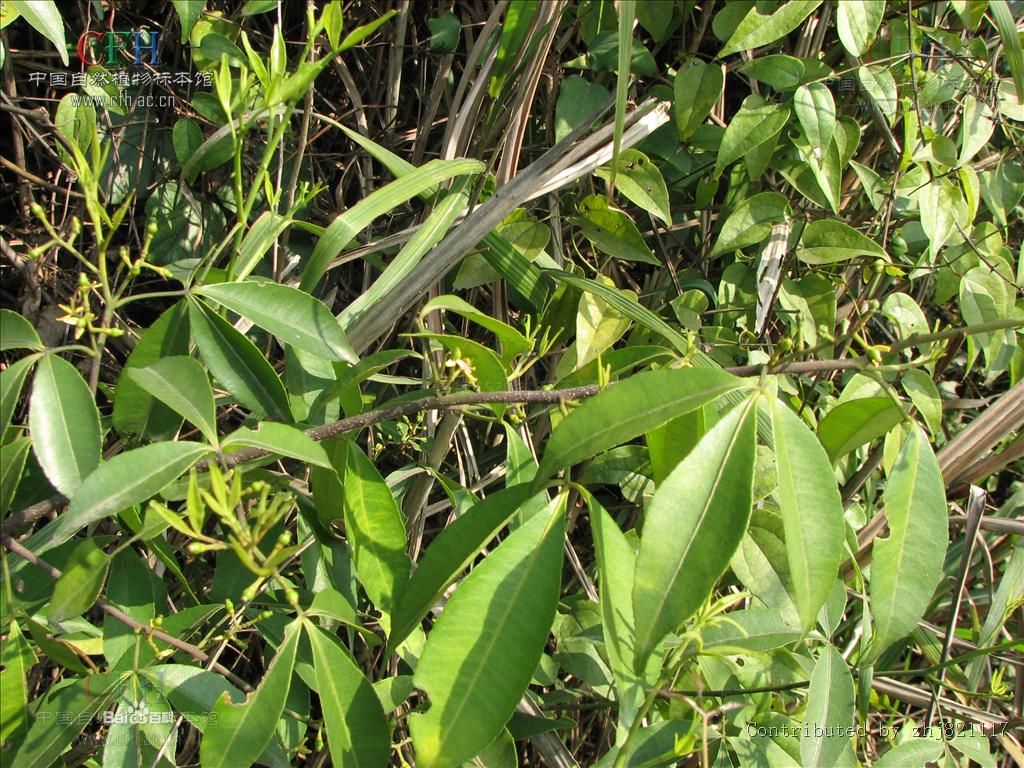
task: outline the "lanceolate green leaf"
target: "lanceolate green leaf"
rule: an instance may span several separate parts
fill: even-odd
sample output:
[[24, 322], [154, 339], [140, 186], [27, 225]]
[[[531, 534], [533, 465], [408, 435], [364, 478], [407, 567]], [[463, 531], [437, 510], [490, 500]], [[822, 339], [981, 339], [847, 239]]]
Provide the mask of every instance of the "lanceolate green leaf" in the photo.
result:
[[829, 644], [824, 646], [812, 672], [800, 743], [801, 765], [807, 768], [831, 768], [839, 764], [842, 754], [851, 747], [851, 738], [847, 735], [853, 731], [854, 721], [854, 682], [847, 663], [834, 647]]
[[374, 689], [347, 652], [342, 649], [335, 638], [329, 636], [321, 629], [306, 621], [305, 626], [312, 648], [315, 676], [326, 728], [332, 763], [337, 768], [373, 768], [388, 764], [391, 748], [390, 733], [385, 715]]
[[719, 55], [720, 58], [740, 51], [764, 46], [774, 42], [793, 30], [820, 5], [821, 0], [790, 0], [778, 8], [773, 14], [767, 15], [760, 13], [757, 7], [752, 5], [749, 12], [740, 22]]
[[173, 356], [160, 359], [143, 368], [128, 368], [125, 373], [140, 386], [152, 395], [166, 404], [198, 428], [205, 438], [213, 445], [217, 444], [216, 412], [214, 396], [206, 373], [196, 360], [183, 356]]
[[243, 405], [263, 415], [279, 421], [290, 422], [291, 418], [286, 392], [280, 379], [270, 364], [253, 343], [217, 314], [197, 303], [189, 303], [189, 314], [192, 331], [202, 357], [214, 377]]
[[347, 465], [344, 476], [344, 512], [346, 532], [358, 576], [375, 606], [384, 613], [390, 614], [407, 582], [411, 564], [405, 552], [406, 534], [402, 517], [391, 491], [372, 462], [357, 446], [349, 444], [347, 454]]
[[742, 381], [720, 370], [683, 368], [669, 369], [640, 373], [614, 385], [583, 403], [558, 424], [547, 444], [534, 484], [536, 489], [558, 471], [615, 446], [629, 441], [671, 420], [727, 393], [745, 386]]
[[53, 594], [46, 608], [46, 614], [50, 622], [57, 623], [80, 615], [92, 607], [100, 593], [110, 567], [110, 556], [91, 539], [85, 539], [77, 545], [62, 573], [61, 577], [55, 582]]
[[69, 497], [75, 493], [85, 477], [95, 469], [101, 459], [101, 440], [99, 416], [92, 394], [79, 372], [72, 364], [56, 355], [47, 354], [38, 363], [34, 377], [30, 402], [29, 421], [35, 454], [48, 479], [60, 491]]
[[8, 637], [0, 647], [0, 709], [0, 743], [21, 743], [31, 721], [28, 705], [28, 689], [30, 669], [38, 660], [30, 644], [26, 640], [17, 622], [12, 622], [7, 629]]
[[35, 718], [26, 737], [8, 764], [13, 768], [35, 768], [52, 765], [71, 744], [89, 721], [98, 713], [105, 709], [120, 685], [120, 679], [110, 675], [101, 673], [77, 680], [62, 688], [55, 694], [48, 695], [35, 711]]
[[236, 283], [223, 283], [206, 286], [197, 291], [251, 321], [282, 340], [319, 357], [355, 363], [359, 358], [352, 349], [339, 323], [324, 304], [301, 290], [271, 282], [250, 280]]
[[25, 466], [31, 445], [30, 438], [22, 436], [0, 445], [0, 518], [6, 516], [14, 497]]
[[394, 614], [389, 642], [389, 648], [396, 648], [426, 615], [446, 588], [468, 567], [479, 552], [505, 525], [512, 516], [532, 496], [528, 484], [519, 484], [492, 494], [472, 507], [444, 529], [431, 543], [420, 560], [402, 595]]
[[[149, 445], [122, 453], [105, 462], [86, 478], [72, 499], [67, 511], [39, 534], [47, 534], [47, 548], [63, 543], [83, 527], [114, 514], [134, 504], [142, 502], [156, 494], [211, 450], [209, 446], [193, 442], [163, 442]], [[32, 548], [38, 554], [41, 550], [37, 547]]]
[[12, 421], [17, 404], [20, 399], [25, 379], [31, 368], [39, 358], [39, 354], [34, 354], [25, 357], [15, 362], [0, 372], [0, 438], [5, 434]]
[[243, 704], [232, 704], [228, 693], [221, 695], [213, 709], [200, 746], [200, 761], [204, 768], [247, 768], [257, 761], [273, 737], [284, 708], [290, 686], [301, 629], [300, 625], [292, 623], [286, 631], [286, 637], [278, 649], [256, 691], [249, 696]]
[[68, 49], [66, 43], [62, 15], [54, 0], [11, 0], [11, 6], [35, 29], [54, 44], [65, 67], [69, 65]]
[[189, 325], [186, 301], [180, 301], [166, 311], [144, 332], [126, 361], [116, 388], [112, 416], [113, 426], [123, 435], [136, 435], [148, 439], [170, 439], [182, 425], [180, 416], [139, 386], [127, 373], [128, 369], [147, 366], [165, 357], [189, 354]]
[[636, 635], [632, 595], [637, 555], [632, 546], [610, 515], [593, 496], [585, 492], [584, 499], [588, 507], [597, 561], [602, 632], [615, 682], [618, 710], [616, 743], [621, 745], [641, 709], [646, 694], [644, 685], [657, 675], [661, 660], [654, 656], [644, 671], [654, 674], [638, 675], [633, 669], [634, 650]]
[[419, 168], [410, 170], [407, 174], [379, 189], [339, 216], [330, 224], [317, 244], [303, 273], [299, 289], [310, 292], [317, 284], [332, 260], [340, 254], [353, 238], [376, 218], [421, 194], [436, 189], [439, 183], [453, 177], [482, 172], [485, 166], [477, 160], [433, 160]]
[[813, 628], [819, 609], [828, 596], [839, 568], [845, 534], [842, 503], [829, 459], [821, 444], [800, 418], [782, 403], [774, 401], [772, 413], [778, 483], [777, 494], [784, 525], [786, 550], [796, 605], [805, 632]]
[[29, 349], [35, 351], [42, 351], [44, 347], [36, 330], [24, 317], [10, 310], [0, 308], [0, 351], [5, 351], [13, 349]]
[[544, 513], [538, 513], [515, 531], [457, 588], [430, 634], [413, 677], [417, 687], [425, 691], [431, 705], [425, 714], [411, 714], [409, 721], [418, 764], [424, 768], [457, 767], [487, 747], [504, 727], [528, 685], [540, 659], [554, 617], [560, 590], [564, 529], [564, 497], [557, 498]]
[[948, 539], [946, 502], [940, 469], [926, 437], [919, 427], [914, 426], [908, 435], [886, 485], [883, 498], [890, 531], [888, 537], [875, 541], [872, 560], [870, 587], [870, 603], [874, 631], [869, 655], [874, 659], [890, 645], [910, 632], [924, 614], [941, 579]]
[[232, 451], [241, 448], [255, 448], [297, 459], [306, 463], [331, 469], [331, 465], [327, 455], [322, 446], [296, 427], [272, 422], [261, 422], [255, 430], [242, 427], [223, 439], [223, 450]]
[[753, 470], [755, 460], [756, 398], [735, 407], [712, 428], [670, 474], [656, 492], [646, 511], [633, 586], [633, 608], [636, 620], [634, 670], [641, 672], [653, 650], [666, 635], [677, 630], [703, 603], [726, 568], [746, 529], [751, 511]]
[[819, 424], [818, 435], [831, 461], [834, 462], [851, 451], [885, 434], [903, 419], [903, 413], [890, 397], [870, 397], [846, 401], [832, 408]]

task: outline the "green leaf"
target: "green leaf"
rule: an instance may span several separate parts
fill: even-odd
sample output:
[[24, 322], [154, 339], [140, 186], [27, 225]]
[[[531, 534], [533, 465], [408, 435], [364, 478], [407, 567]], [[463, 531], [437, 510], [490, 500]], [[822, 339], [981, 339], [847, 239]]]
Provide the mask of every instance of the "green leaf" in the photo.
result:
[[643, 211], [648, 211], [668, 225], [672, 225], [667, 186], [659, 169], [648, 157], [638, 150], [631, 148], [622, 151], [615, 162], [596, 169], [593, 174], [609, 183], [613, 165], [615, 169], [615, 190], [619, 192]]
[[641, 711], [645, 697], [644, 681], [656, 676], [661, 660], [653, 656], [644, 675], [638, 676], [633, 670], [636, 634], [632, 590], [635, 578], [637, 555], [629, 541], [609, 514], [592, 495], [584, 491], [581, 494], [588, 507], [594, 542], [600, 590], [599, 599], [602, 632], [615, 682], [618, 711], [616, 743], [620, 743]]
[[375, 691], [351, 657], [339, 644], [336, 639], [306, 620], [305, 626], [311, 645], [318, 692], [323, 712], [332, 764], [338, 768], [357, 767], [373, 768], [388, 764], [391, 750], [390, 730], [383, 709]]
[[597, 195], [589, 195], [580, 202], [578, 210], [580, 215], [570, 217], [570, 221], [581, 230], [586, 237], [598, 250], [614, 258], [657, 265], [661, 263], [647, 245], [632, 219], [622, 211], [611, 206], [605, 197]]
[[708, 258], [713, 258], [741, 248], [759, 243], [769, 236], [773, 224], [783, 221], [789, 213], [789, 204], [787, 198], [780, 193], [764, 192], [743, 199], [729, 214], [721, 228], [717, 241]]
[[54, 0], [10, 0], [11, 7], [16, 11], [37, 31], [53, 43], [65, 67], [69, 66], [69, 60], [62, 16]]
[[782, 54], [773, 54], [766, 56], [760, 56], [742, 65], [738, 71], [754, 79], [767, 84], [777, 91], [782, 92], [795, 89], [805, 77], [805, 60]]
[[786, 623], [778, 610], [771, 608], [753, 607], [730, 612], [722, 617], [720, 621], [702, 632], [702, 651], [718, 654], [745, 654], [770, 650], [790, 644], [800, 639], [800, 632]]
[[909, 369], [904, 372], [901, 381], [901, 385], [917, 409], [932, 435], [937, 435], [941, 429], [942, 423], [942, 401], [938, 390], [932, 378], [924, 369]]
[[866, 65], [858, 68], [857, 73], [863, 89], [876, 104], [891, 124], [896, 115], [899, 107], [897, 84], [894, 77], [886, 67], [879, 65]]
[[873, 763], [873, 768], [918, 768], [923, 765], [929, 764], [940, 759], [944, 752], [943, 742], [932, 738], [913, 738], [891, 748]]
[[890, 645], [911, 632], [923, 616], [942, 577], [944, 560], [948, 541], [946, 501], [940, 469], [925, 434], [915, 425], [908, 434], [886, 485], [883, 497], [890, 534], [875, 541], [870, 577], [870, 604], [874, 629], [869, 657], [874, 660]]
[[807, 264], [829, 264], [861, 256], [869, 256], [888, 260], [888, 254], [878, 243], [862, 234], [849, 225], [837, 220], [829, 219], [816, 219], [804, 228], [796, 255]]
[[838, 765], [843, 754], [851, 745], [851, 738], [845, 735], [854, 731], [854, 684], [850, 670], [845, 660], [832, 645], [824, 645], [812, 672], [800, 743], [801, 765], [807, 768], [831, 768]]
[[[535, 490], [557, 472], [608, 449], [636, 438], [682, 414], [689, 412], [727, 393], [745, 386], [742, 381], [720, 370], [681, 368], [643, 372], [611, 386], [606, 390], [585, 401], [558, 424], [548, 441], [534, 484]], [[609, 419], [608, 414], [615, 414], [615, 419]]]
[[920, 205], [921, 225], [929, 239], [929, 253], [934, 260], [939, 251], [959, 227], [965, 229], [970, 227], [970, 214], [960, 190], [948, 178], [934, 178], [921, 192], [917, 197]]
[[[585, 365], [613, 346], [631, 326], [631, 321], [606, 303], [601, 297], [594, 294], [584, 293], [580, 297], [576, 318], [575, 365], [577, 369]], [[630, 291], [626, 293], [631, 298], [635, 298], [635, 294]], [[612, 283], [608, 278], [602, 278], [602, 282]]]
[[357, 574], [367, 593], [377, 608], [388, 615], [392, 613], [409, 577], [410, 561], [405, 552], [406, 534], [402, 516], [391, 491], [371, 460], [355, 444], [349, 444], [343, 485], [345, 501], [344, 508], [345, 528]]
[[[102, 464], [87, 477], [73, 497], [67, 511], [39, 534], [46, 533], [47, 548], [61, 544], [87, 525], [96, 522], [155, 495], [211, 450], [209, 446], [193, 442], [161, 442], [121, 453]], [[34, 547], [37, 554], [42, 550]]]
[[31, 440], [27, 437], [20, 437], [0, 446], [0, 517], [6, 516], [9, 511], [22, 476], [31, 445]]
[[394, 613], [388, 647], [393, 650], [410, 634], [438, 600], [443, 592], [473, 561], [481, 549], [493, 539], [509, 520], [532, 496], [528, 484], [519, 484], [491, 494], [442, 530], [425, 551], [402, 594]]
[[5, 351], [13, 349], [28, 349], [42, 352], [45, 348], [35, 328], [22, 316], [12, 311], [5, 309], [0, 309], [0, 351]]
[[609, 91], [603, 86], [597, 83], [592, 83], [577, 75], [572, 75], [561, 79], [555, 110], [555, 142], [560, 142], [587, 119], [593, 117], [602, 107], [609, 97]]
[[360, 26], [356, 28], [346, 36], [338, 47], [337, 52], [343, 52], [359, 44], [387, 22], [394, 16], [400, 12], [397, 9], [388, 11], [369, 23]]
[[527, 688], [543, 652], [555, 614], [560, 588], [565, 521], [563, 496], [559, 496], [545, 512], [533, 516], [499, 545], [458, 587], [428, 637], [414, 675], [414, 683], [428, 695], [430, 706], [426, 713], [410, 715], [409, 722], [418, 765], [428, 768], [458, 766], [487, 747], [501, 731]]
[[869, 2], [862, 0], [839, 0], [836, 12], [836, 26], [838, 35], [844, 47], [851, 56], [860, 57], [867, 51], [876, 34], [885, 13], [886, 5], [884, 0], [873, 0]]
[[716, 63], [706, 63], [694, 57], [681, 67], [674, 78], [674, 98], [673, 102], [675, 121], [680, 139], [684, 141], [690, 138], [699, 126], [703, 124], [708, 115], [721, 96], [724, 83], [724, 76], [721, 66]]
[[220, 316], [198, 303], [189, 303], [190, 323], [200, 354], [213, 375], [240, 403], [258, 413], [278, 421], [291, 422], [291, 417], [286, 392], [280, 379], [267, 360], [251, 341]]
[[757, 96], [749, 96], [743, 100], [740, 110], [730, 122], [723, 135], [716, 162], [713, 177], [718, 179], [726, 167], [743, 157], [780, 132], [790, 118], [790, 107], [767, 102]]
[[0, 744], [22, 742], [31, 720], [28, 708], [28, 689], [30, 669], [38, 660], [29, 642], [27, 642], [17, 622], [11, 622], [7, 630], [8, 637], [0, 646]]
[[109, 571], [111, 558], [93, 539], [85, 539], [76, 546], [63, 570], [61, 577], [55, 582], [53, 594], [46, 608], [46, 614], [50, 622], [57, 623], [79, 616], [91, 608], [99, 596]]
[[719, 59], [740, 51], [765, 46], [778, 40], [793, 30], [820, 5], [821, 0], [790, 0], [769, 16], [760, 13], [754, 5], [739, 23], [720, 53]]
[[[1013, 292], [1003, 276], [985, 266], [978, 266], [967, 271], [960, 280], [958, 302], [964, 322], [970, 326], [1009, 317], [1014, 310]], [[993, 370], [1000, 370], [1006, 367], [1016, 347], [1014, 331], [1010, 330], [974, 334], [969, 339], [969, 350], [973, 350], [969, 356], [973, 361], [979, 347], [984, 351], [986, 363]]]
[[276, 283], [260, 281], [245, 281], [233, 283], [223, 283], [206, 286], [196, 291], [255, 323], [280, 339], [312, 354], [328, 359], [354, 363], [358, 360], [337, 320], [323, 303], [300, 290]]
[[257, 761], [273, 738], [278, 721], [282, 716], [291, 682], [299, 638], [302, 634], [300, 625], [292, 622], [286, 630], [286, 635], [255, 692], [249, 695], [243, 704], [233, 704], [227, 692], [221, 695], [213, 709], [200, 746], [200, 764], [206, 768], [247, 768]]
[[24, 382], [31, 368], [39, 358], [39, 354], [33, 354], [16, 361], [0, 372], [0, 440], [5, 434], [12, 421], [14, 412], [21, 397]]
[[836, 127], [836, 113], [834, 100], [830, 91], [823, 83], [815, 82], [799, 87], [794, 95], [794, 110], [808, 142], [812, 147], [825, 148], [831, 143]]
[[181, 426], [181, 418], [174, 412], [135, 383], [127, 373], [129, 369], [145, 367], [163, 358], [178, 355], [189, 355], [189, 326], [186, 305], [182, 300], [167, 310], [144, 332], [125, 363], [115, 391], [112, 420], [115, 428], [123, 435], [133, 434], [150, 439], [171, 439]]
[[37, 459], [48, 479], [63, 494], [70, 497], [76, 492], [85, 477], [98, 466], [101, 456], [101, 437], [99, 415], [93, 396], [78, 370], [69, 362], [52, 353], [39, 359], [33, 381], [29, 415], [29, 426]]
[[126, 369], [126, 374], [142, 388], [174, 410], [199, 429], [208, 442], [216, 447], [218, 441], [216, 421], [216, 410], [214, 396], [206, 373], [196, 360], [183, 356], [170, 356], [158, 360], [145, 367], [134, 367]]
[[747, 527], [751, 511], [753, 472], [755, 454], [756, 398], [733, 408], [705, 435], [657, 489], [646, 511], [637, 560], [632, 598], [636, 624], [634, 670], [641, 673], [651, 653], [666, 635], [675, 631], [701, 606], [728, 565]]
[[814, 626], [819, 610], [828, 597], [839, 568], [845, 535], [842, 503], [830, 462], [822, 446], [802, 420], [782, 403], [774, 401], [772, 415], [778, 483], [777, 495], [784, 526], [786, 551], [797, 609], [805, 632]]
[[261, 422], [255, 430], [242, 427], [224, 438], [222, 449], [227, 452], [242, 448], [254, 448], [296, 459], [306, 463], [330, 469], [332, 465], [323, 447], [298, 428], [288, 425], [272, 422]]
[[902, 411], [888, 396], [854, 399], [841, 403], [830, 410], [818, 425], [818, 436], [828, 455], [829, 459], [833, 463], [853, 450], [884, 435], [901, 421], [903, 417]]
[[35, 710], [35, 718], [26, 737], [9, 763], [10, 768], [37, 768], [54, 764], [94, 716], [104, 710], [121, 684], [121, 679], [107, 674], [95, 674], [84, 678], [76, 679], [55, 693], [48, 693]]
[[377, 190], [337, 217], [327, 228], [317, 244], [303, 273], [299, 288], [307, 292], [315, 288], [332, 260], [336, 258], [352, 240], [376, 218], [426, 192], [433, 192], [441, 182], [454, 177], [479, 173], [484, 170], [483, 164], [474, 160], [432, 160], [421, 167], [410, 170], [400, 178]]
[[199, 19], [205, 7], [205, 0], [173, 0], [173, 5], [179, 20], [181, 31], [181, 45], [188, 44], [194, 23]]

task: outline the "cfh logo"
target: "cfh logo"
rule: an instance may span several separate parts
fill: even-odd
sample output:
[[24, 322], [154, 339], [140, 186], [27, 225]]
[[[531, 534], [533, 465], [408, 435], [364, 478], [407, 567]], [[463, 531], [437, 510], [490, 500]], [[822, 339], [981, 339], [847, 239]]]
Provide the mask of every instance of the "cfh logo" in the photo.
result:
[[81, 62], [87, 66], [98, 65], [113, 67], [122, 61], [121, 51], [127, 51], [134, 54], [134, 64], [140, 66], [146, 63], [159, 67], [158, 49], [159, 37], [159, 30], [138, 30], [130, 31], [85, 32], [80, 37], [77, 44], [77, 53]]

